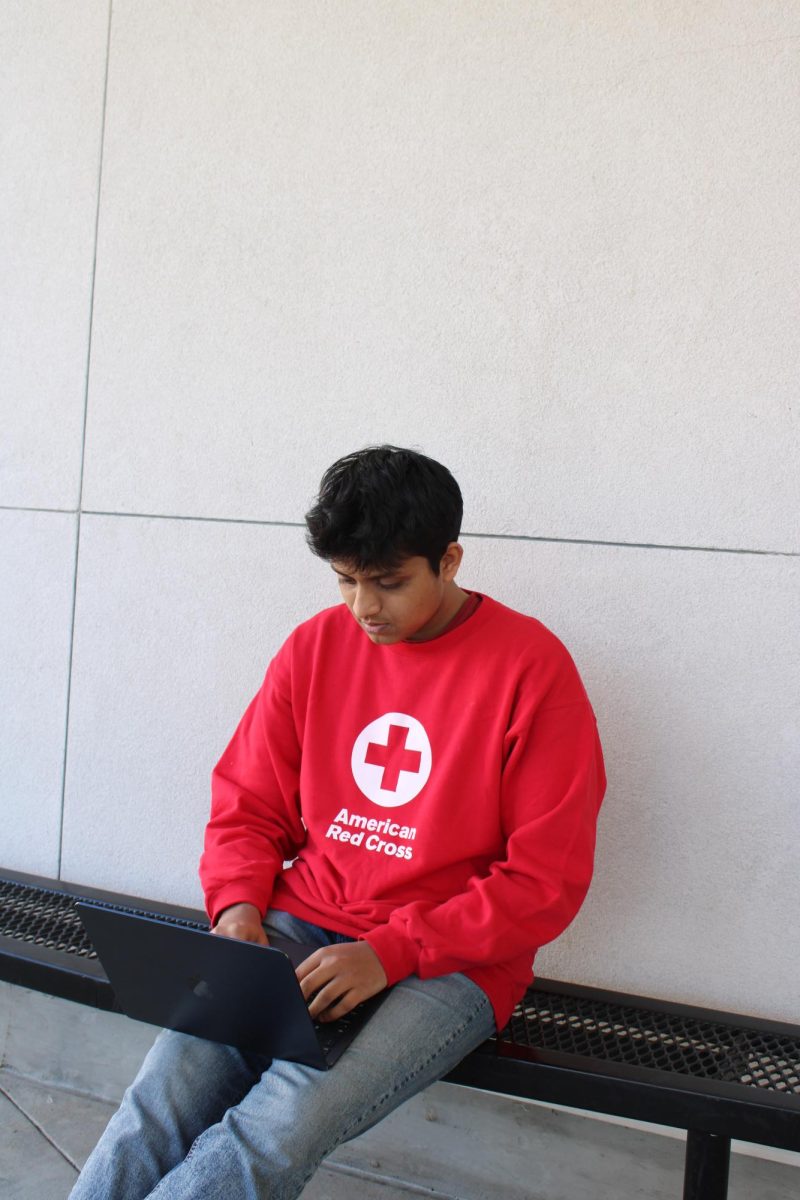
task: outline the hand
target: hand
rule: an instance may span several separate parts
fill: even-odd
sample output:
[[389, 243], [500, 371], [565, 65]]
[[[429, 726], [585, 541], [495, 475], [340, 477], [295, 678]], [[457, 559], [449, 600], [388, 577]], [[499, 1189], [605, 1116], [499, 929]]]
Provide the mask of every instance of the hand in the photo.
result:
[[309, 1012], [312, 1018], [325, 1022], [339, 1019], [360, 1003], [382, 991], [387, 985], [387, 977], [378, 957], [366, 941], [328, 945], [315, 951], [301, 963], [296, 972], [304, 997], [309, 1004]]
[[217, 935], [260, 944], [265, 946], [269, 944], [267, 936], [263, 928], [260, 911], [256, 906], [249, 903], [239, 903], [226, 908], [218, 919], [211, 932]]

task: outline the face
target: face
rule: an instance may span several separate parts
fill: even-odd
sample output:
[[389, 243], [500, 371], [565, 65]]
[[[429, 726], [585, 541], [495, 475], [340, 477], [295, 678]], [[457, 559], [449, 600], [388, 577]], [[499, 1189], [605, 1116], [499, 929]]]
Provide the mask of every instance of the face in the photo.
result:
[[337, 561], [330, 563], [336, 574], [343, 599], [355, 619], [374, 644], [392, 644], [405, 640], [423, 641], [435, 636], [444, 628], [463, 602], [464, 595], [453, 581], [462, 557], [462, 547], [456, 543], [450, 543], [442, 559], [439, 576], [434, 574], [427, 559], [421, 556], [408, 557], [392, 570], [355, 571], [351, 565]]

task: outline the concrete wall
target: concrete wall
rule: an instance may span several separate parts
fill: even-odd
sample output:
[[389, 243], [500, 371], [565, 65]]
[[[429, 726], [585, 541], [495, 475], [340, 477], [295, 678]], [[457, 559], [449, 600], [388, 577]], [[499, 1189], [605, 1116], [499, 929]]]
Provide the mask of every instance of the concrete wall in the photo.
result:
[[338, 454], [378, 439], [417, 446], [450, 465], [466, 493], [464, 582], [542, 618], [571, 646], [595, 704], [607, 750], [610, 786], [600, 837], [596, 884], [578, 921], [539, 961], [542, 973], [788, 1019], [797, 1018], [798, 835], [800, 560], [797, 370], [798, 6], [784, 1], [626, 4], [577, 2], [214, 2], [10, 0], [0, 5], [2, 147], [0, 536], [1, 544], [0, 860], [9, 866], [197, 905], [196, 863], [208, 801], [208, 773], [273, 652], [296, 621], [336, 598], [326, 568], [307, 555], [300, 522], [323, 468]]

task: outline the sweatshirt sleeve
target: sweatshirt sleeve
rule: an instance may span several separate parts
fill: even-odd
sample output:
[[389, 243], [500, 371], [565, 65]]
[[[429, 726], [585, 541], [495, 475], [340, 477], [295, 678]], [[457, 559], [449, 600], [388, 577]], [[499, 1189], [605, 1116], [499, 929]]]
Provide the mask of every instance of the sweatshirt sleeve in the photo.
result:
[[270, 902], [274, 881], [286, 860], [294, 858], [306, 835], [300, 815], [299, 791], [300, 747], [292, 712], [288, 668], [289, 652], [287, 643], [271, 663], [262, 686], [244, 714], [230, 742], [213, 771], [211, 810], [200, 865], [200, 877], [210, 921], [214, 924], [223, 909], [240, 902], [252, 903], [264, 914]]
[[413, 972], [424, 978], [503, 962], [534, 953], [542, 945], [557, 937], [575, 917], [585, 896], [592, 873], [597, 813], [605, 790], [605, 773], [594, 713], [584, 695], [582, 699], [541, 709], [529, 718], [523, 715], [511, 725], [505, 740], [501, 803], [505, 849], [483, 874], [472, 876], [464, 891], [443, 902], [413, 902], [396, 909], [387, 922], [364, 936], [380, 959], [391, 984]]

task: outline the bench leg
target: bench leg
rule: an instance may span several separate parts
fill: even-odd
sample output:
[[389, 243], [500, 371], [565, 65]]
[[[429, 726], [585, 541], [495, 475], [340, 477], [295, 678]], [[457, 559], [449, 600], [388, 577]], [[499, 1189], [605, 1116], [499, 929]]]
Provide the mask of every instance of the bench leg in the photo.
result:
[[728, 1189], [728, 1180], [730, 1156], [730, 1138], [726, 1136], [689, 1130], [687, 1135], [683, 1200], [726, 1200]]

